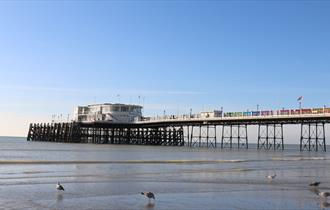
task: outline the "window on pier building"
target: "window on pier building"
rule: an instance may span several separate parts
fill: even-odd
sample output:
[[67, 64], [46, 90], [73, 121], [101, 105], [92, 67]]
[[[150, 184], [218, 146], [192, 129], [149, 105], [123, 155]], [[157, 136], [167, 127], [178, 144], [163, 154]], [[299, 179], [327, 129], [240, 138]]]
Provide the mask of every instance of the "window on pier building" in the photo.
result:
[[135, 109], [134, 107], [134, 112], [140, 114], [141, 114], [141, 108], [140, 107], [136, 107]]
[[111, 109], [112, 112], [119, 112], [120, 111], [120, 107], [118, 106], [112, 106]]
[[126, 106], [122, 106], [121, 109], [122, 112], [128, 112], [128, 107]]

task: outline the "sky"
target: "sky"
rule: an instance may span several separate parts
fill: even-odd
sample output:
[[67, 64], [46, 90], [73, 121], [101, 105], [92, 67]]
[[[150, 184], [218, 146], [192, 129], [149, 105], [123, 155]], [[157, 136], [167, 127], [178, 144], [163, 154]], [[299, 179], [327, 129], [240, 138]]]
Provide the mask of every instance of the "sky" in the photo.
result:
[[298, 107], [297, 97], [304, 96], [303, 107], [317, 107], [330, 106], [330, 1], [264, 1], [0, 1], [0, 135], [17, 136], [26, 136], [29, 122], [49, 122], [54, 114], [63, 117], [73, 113], [74, 106], [95, 103], [132, 103], [144, 105], [144, 115], [150, 116], [166, 114], [186, 114], [191, 109], [195, 112], [218, 109], [223, 106], [224, 111], [237, 111], [254, 110], [259, 104], [259, 109], [266, 110]]

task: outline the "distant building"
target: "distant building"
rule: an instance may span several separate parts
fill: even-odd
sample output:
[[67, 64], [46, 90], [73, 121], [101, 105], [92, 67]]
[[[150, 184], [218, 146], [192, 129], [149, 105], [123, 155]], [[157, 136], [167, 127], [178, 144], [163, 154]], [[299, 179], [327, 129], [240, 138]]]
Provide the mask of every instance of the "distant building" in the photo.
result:
[[97, 121], [118, 122], [122, 122], [126, 123], [128, 122], [132, 122], [142, 119], [142, 106], [137, 105], [121, 104], [117, 104], [105, 103], [103, 104], [93, 104], [85, 106], [79, 106], [75, 108], [74, 113], [74, 118], [76, 122], [93, 122]]
[[200, 117], [203, 118], [207, 118], [211, 117], [209, 118], [218, 117], [222, 117], [222, 111], [214, 110], [215, 111], [200, 112]]

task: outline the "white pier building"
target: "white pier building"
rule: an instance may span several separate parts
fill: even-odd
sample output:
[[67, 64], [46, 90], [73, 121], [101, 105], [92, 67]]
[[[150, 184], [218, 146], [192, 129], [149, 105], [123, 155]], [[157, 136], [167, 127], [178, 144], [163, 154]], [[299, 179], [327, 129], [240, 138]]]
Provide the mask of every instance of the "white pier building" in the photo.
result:
[[103, 104], [93, 104], [85, 106], [79, 106], [75, 108], [74, 113], [74, 118], [76, 122], [92, 122], [99, 121], [116, 122], [120, 122], [124, 123], [138, 121], [142, 118], [142, 106], [138, 105], [124, 104], [115, 103], [117, 104], [105, 103]]

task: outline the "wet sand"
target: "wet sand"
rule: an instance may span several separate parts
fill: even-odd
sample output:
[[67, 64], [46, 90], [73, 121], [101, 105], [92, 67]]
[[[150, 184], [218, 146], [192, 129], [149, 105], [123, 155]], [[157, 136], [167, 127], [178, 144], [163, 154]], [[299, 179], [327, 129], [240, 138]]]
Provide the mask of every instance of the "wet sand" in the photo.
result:
[[[0, 138], [0, 183], [2, 187], [0, 191], [0, 204], [3, 209], [172, 209], [330, 209], [330, 200], [320, 199], [315, 193], [315, 189], [308, 186], [309, 182], [318, 180], [322, 182], [319, 189], [323, 191], [330, 191], [330, 157], [328, 153], [300, 152], [294, 149], [282, 151], [257, 151], [253, 149], [239, 151], [235, 150], [191, 149], [191, 148], [140, 146], [67, 144], [27, 142], [23, 139], [15, 138]], [[141, 191], [153, 191], [156, 196], [155, 202], [149, 203], [147, 199], [140, 194]], [[65, 186], [65, 192], [56, 192], [55, 185], [58, 180]], [[266, 176], [274, 173], [278, 174], [275, 180], [269, 181]]]

